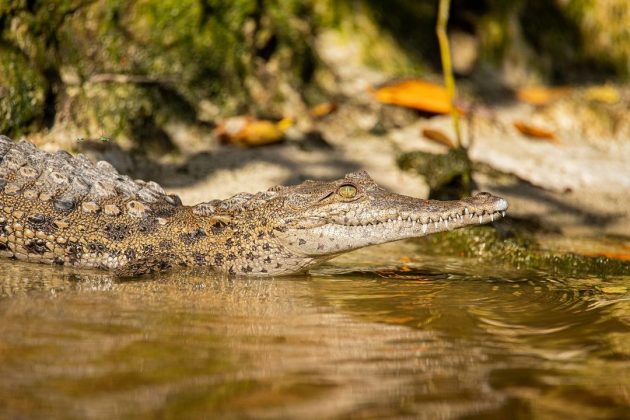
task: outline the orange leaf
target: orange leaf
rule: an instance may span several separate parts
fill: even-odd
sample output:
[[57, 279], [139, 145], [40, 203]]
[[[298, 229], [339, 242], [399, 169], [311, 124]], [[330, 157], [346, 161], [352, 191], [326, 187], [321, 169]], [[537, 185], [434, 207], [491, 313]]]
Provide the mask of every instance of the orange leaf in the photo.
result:
[[229, 118], [220, 123], [215, 130], [215, 134], [222, 143], [230, 143], [250, 147], [271, 144], [282, 140], [285, 132], [294, 122], [290, 119], [284, 119], [276, 123], [269, 120], [259, 120], [249, 116], [241, 116], [237, 117]]
[[542, 139], [550, 141], [559, 144], [560, 142], [552, 131], [547, 130], [521, 121], [513, 122], [513, 126], [520, 132], [524, 135], [531, 138]]
[[402, 106], [432, 113], [443, 114], [449, 113], [451, 109], [451, 105], [448, 93], [445, 87], [440, 85], [420, 80], [408, 80], [393, 84], [380, 88], [373, 92], [377, 100], [382, 103]]
[[516, 94], [518, 99], [523, 102], [539, 106], [546, 105], [562, 97], [569, 91], [569, 87], [559, 87], [553, 88], [541, 86], [535, 86], [531, 87], [525, 87], [518, 90]]
[[422, 132], [423, 137], [438, 143], [445, 145], [452, 149], [456, 148], [449, 136], [439, 130], [431, 129], [423, 129]]
[[597, 253], [587, 253], [584, 255], [597, 257], [600, 256], [605, 257], [613, 259], [624, 260], [630, 260], [630, 253], [616, 252], [601, 252]]
[[332, 102], [324, 102], [310, 108], [309, 112], [312, 117], [318, 119], [322, 118], [334, 112], [338, 107], [336, 103]]

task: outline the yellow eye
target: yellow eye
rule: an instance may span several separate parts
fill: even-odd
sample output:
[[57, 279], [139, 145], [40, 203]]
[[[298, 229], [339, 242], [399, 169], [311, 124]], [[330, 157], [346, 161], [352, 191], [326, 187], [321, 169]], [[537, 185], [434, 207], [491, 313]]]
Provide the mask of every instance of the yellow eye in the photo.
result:
[[346, 198], [352, 198], [356, 196], [357, 192], [357, 190], [355, 186], [351, 185], [343, 185], [338, 189], [338, 193], [341, 197]]

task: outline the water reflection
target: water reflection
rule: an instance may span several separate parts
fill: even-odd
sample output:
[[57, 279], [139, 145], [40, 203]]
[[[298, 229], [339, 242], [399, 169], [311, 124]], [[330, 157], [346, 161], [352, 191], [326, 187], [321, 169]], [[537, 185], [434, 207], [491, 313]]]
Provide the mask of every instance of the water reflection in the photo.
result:
[[[5, 416], [48, 416], [79, 417], [207, 415], [282, 417], [388, 416], [443, 417], [569, 416], [621, 417], [630, 407], [630, 306], [627, 293], [608, 295], [597, 290], [598, 279], [560, 279], [540, 273], [516, 273], [493, 267], [473, 267], [466, 261], [447, 259], [407, 261], [399, 266], [382, 264], [377, 254], [357, 253], [322, 268], [309, 277], [265, 279], [231, 279], [206, 273], [186, 272], [122, 282], [102, 273], [81, 272], [0, 261], [0, 415]], [[629, 278], [606, 280], [628, 286]], [[362, 272], [351, 271], [353, 267], [368, 267]]]

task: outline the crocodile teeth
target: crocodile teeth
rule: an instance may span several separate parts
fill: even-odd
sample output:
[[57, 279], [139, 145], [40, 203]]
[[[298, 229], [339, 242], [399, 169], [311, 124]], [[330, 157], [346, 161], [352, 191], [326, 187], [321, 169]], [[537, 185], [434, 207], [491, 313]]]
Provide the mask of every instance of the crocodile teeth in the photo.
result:
[[479, 215], [479, 224], [482, 224], [483, 222], [483, 216], [481, 215]]
[[422, 229], [423, 233], [426, 233], [428, 228], [428, 224], [426, 223], [425, 222], [422, 226]]
[[495, 221], [494, 220], [494, 215], [492, 212], [490, 215], [491, 222]]
[[448, 228], [448, 220], [444, 220], [444, 224], [446, 228], [447, 230]]
[[504, 211], [501, 212], [503, 218], [504, 217], [505, 217], [506, 212]]

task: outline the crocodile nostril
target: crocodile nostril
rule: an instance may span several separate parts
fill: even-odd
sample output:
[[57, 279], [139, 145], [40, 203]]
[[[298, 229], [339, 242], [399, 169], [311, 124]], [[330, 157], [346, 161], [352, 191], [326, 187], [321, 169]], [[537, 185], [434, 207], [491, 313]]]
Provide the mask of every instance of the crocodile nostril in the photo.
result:
[[496, 211], [504, 211], [508, 209], [508, 203], [506, 199], [500, 198], [500, 200], [499, 198], [495, 204], [495, 207]]

